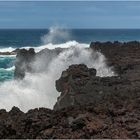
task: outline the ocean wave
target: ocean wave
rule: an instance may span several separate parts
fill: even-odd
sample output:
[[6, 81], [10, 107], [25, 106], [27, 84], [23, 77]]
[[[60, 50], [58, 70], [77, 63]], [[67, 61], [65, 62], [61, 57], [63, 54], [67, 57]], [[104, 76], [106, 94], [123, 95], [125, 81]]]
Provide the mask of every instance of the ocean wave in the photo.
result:
[[[25, 49], [29, 50], [30, 48], [34, 48], [35, 52], [38, 52], [42, 50], [47, 48], [48, 49], [52, 49], [50, 50], [57, 48], [67, 48], [81, 44], [80, 45], [83, 47], [89, 47], [89, 44], [84, 43], [80, 43], [74, 40], [66, 42], [65, 43], [57, 44], [55, 44], [51, 43], [43, 45], [42, 45], [38, 47], [34, 47], [28, 46], [22, 47], [19, 49]], [[18, 48], [7, 47], [9, 48], [0, 48], [0, 52], [11, 52], [15, 50], [16, 49]], [[14, 58], [15, 55], [0, 55], [1, 56], [7, 57], [6, 56], [12, 57], [13, 56]]]
[[17, 56], [15, 55], [0, 55], [0, 59], [1, 59], [4, 58], [2, 59], [9, 58], [15, 58]]
[[9, 68], [4, 69], [7, 71], [14, 71], [15, 70], [15, 66], [13, 66]]
[[6, 48], [2, 46], [0, 48], [0, 52], [11, 52], [15, 50], [17, 48], [10, 47], [6, 47]]
[[[23, 49], [23, 48], [28, 50], [30, 48], [34, 48], [35, 52], [38, 52], [42, 50], [47, 48], [47, 49], [64, 48], [68, 48], [74, 46], [76, 46], [80, 44], [82, 48], [83, 47], [88, 47], [89, 45], [90, 44], [79, 43], [75, 40], [71, 40], [71, 37], [72, 35], [70, 31], [65, 29], [64, 27], [60, 26], [56, 25], [58, 26], [53, 26], [49, 28], [49, 30], [48, 34], [41, 36], [40, 38], [43, 45], [41, 45], [37, 47], [29, 46], [25, 46], [19, 48]], [[0, 48], [0, 52], [11, 52], [18, 48], [16, 47], [17, 46], [13, 47], [12, 46], [7, 48], [2, 47]]]
[[4, 71], [14, 71], [15, 70], [15, 66], [13, 66], [9, 68], [0, 68], [0, 72], [1, 70]]

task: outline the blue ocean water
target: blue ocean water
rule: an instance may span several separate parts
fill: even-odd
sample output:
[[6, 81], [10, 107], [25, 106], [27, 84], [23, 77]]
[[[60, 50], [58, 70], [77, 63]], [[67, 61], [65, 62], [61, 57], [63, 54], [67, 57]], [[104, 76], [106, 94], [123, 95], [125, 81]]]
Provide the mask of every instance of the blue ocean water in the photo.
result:
[[[88, 44], [92, 41], [102, 41], [100, 42], [109, 41], [131, 41], [135, 40], [139, 41], [140, 39], [140, 29], [74, 29], [70, 30], [67, 30], [69, 37], [64, 39], [66, 40], [64, 41], [76, 40], [77, 42], [84, 43], [88, 43]], [[37, 47], [43, 44], [41, 37], [47, 34], [49, 34], [50, 30], [46, 29], [0, 29], [0, 51], [4, 48], [12, 47], [13, 48], [18, 48], [28, 46], [33, 47]], [[3, 81], [8, 80], [13, 78], [14, 72], [14, 67], [15, 56], [0, 56], [0, 81]], [[62, 43], [63, 39], [62, 40], [58, 40], [54, 43]], [[56, 35], [60, 36], [64, 35], [59, 32], [58, 31]], [[51, 36], [56, 37], [58, 36], [53, 36], [53, 35]]]
[[[73, 30], [68, 30], [68, 31], [70, 34], [69, 40], [75, 40], [79, 42], [85, 43], [89, 43], [92, 41], [125, 41], [140, 40], [140, 29], [71, 29]], [[40, 38], [44, 35], [48, 33], [50, 31], [47, 29], [0, 29], [0, 47], [15, 47], [32, 46], [38, 46], [42, 44], [41, 40]]]

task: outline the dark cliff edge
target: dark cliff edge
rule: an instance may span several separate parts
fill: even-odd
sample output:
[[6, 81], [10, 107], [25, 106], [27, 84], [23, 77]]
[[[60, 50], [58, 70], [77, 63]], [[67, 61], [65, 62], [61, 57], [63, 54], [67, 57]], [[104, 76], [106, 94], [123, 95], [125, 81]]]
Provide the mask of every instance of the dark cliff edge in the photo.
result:
[[[92, 68], [88, 68], [85, 64], [72, 65], [66, 70], [62, 72], [62, 74], [58, 80], [56, 78], [56, 88], [61, 94], [58, 98], [53, 110], [42, 108], [30, 110], [26, 113], [24, 113], [14, 106], [11, 111], [7, 112], [4, 109], [0, 110], [0, 138], [66, 138], [72, 138], [140, 138], [140, 69], [140, 43], [135, 41], [133, 42], [123, 43], [117, 42], [106, 42], [102, 43], [98, 42], [91, 42], [90, 48], [100, 51], [101, 53], [105, 55], [108, 66], [113, 66], [114, 70], [117, 74], [117, 76], [109, 77], [100, 77], [96, 76], [96, 70]], [[23, 78], [26, 72], [27, 71], [32, 72], [29, 65], [33, 62], [27, 59], [37, 57], [39, 53], [35, 54], [33, 50], [30, 50], [19, 56], [20, 60], [26, 65], [23, 70], [21, 75], [18, 69], [20, 72], [20, 65], [21, 63], [17, 63], [16, 67], [17, 69], [16, 77]], [[54, 53], [54, 55], [58, 54], [63, 50], [59, 49]], [[53, 53], [48, 50], [45, 50], [40, 53]], [[33, 55], [28, 55], [31, 53]]]

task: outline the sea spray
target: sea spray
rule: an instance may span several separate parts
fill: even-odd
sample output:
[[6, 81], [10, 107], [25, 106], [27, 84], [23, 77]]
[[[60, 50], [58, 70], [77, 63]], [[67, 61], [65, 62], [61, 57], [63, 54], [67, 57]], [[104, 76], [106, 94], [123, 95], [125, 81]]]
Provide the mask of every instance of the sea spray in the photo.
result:
[[49, 30], [48, 34], [45, 35], [41, 37], [41, 39], [43, 43], [43, 44], [54, 43], [52, 44], [57, 44], [64, 43], [70, 40], [71, 40], [71, 34], [69, 29], [69, 31], [65, 28], [62, 26], [57, 26], [59, 25], [55, 26], [57, 25], [50, 27]]
[[[96, 69], [97, 69], [97, 75], [100, 76], [113, 76], [114, 74], [111, 69], [111, 68], [107, 67], [104, 56], [100, 53], [95, 51], [93, 51], [87, 48], [88, 44], [81, 44], [77, 42], [76, 42], [72, 44], [67, 43], [63, 44], [63, 48], [67, 48], [58, 55], [51, 59], [47, 66], [47, 68], [40, 72], [34, 73], [26, 73], [26, 75], [24, 79], [20, 81], [12, 80], [4, 83], [0, 85], [0, 108], [4, 108], [10, 111], [11, 107], [15, 106], [19, 107], [22, 111], [26, 111], [32, 108], [41, 107], [45, 107], [50, 108], [52, 109], [60, 93], [57, 92], [55, 86], [55, 82], [61, 75], [62, 71], [66, 69], [69, 65], [74, 64], [78, 64], [82, 63], [87, 65], [88, 67], [92, 67]], [[41, 67], [46, 60], [36, 60], [34, 65], [33, 66], [34, 70], [37, 67]], [[46, 59], [49, 57], [51, 56], [47, 56], [46, 55]], [[58, 46], [60, 45], [54, 45], [56, 46], [54, 47]]]
[[[17, 106], [18, 107], [23, 111], [25, 112], [30, 109], [38, 107], [44, 107], [51, 108], [51, 110], [56, 102], [57, 98], [57, 97], [61, 94], [56, 91], [55, 85], [55, 81], [59, 78], [60, 78], [62, 71], [66, 69], [72, 64], [81, 64], [81, 63], [85, 64], [89, 67], [95, 68], [97, 71], [97, 76], [113, 76], [114, 74], [110, 67], [107, 66], [105, 62], [106, 61], [104, 56], [99, 52], [97, 52], [89, 48], [89, 44], [79, 43], [75, 41], [71, 41], [70, 38], [71, 34], [62, 28], [60, 29], [57, 27], [51, 27], [48, 34], [42, 37], [42, 45], [38, 47], [34, 47], [35, 51], [38, 52], [44, 49], [48, 49], [54, 52], [59, 48], [62, 48], [62, 51], [58, 54], [54, 55], [54, 53], [46, 53], [48, 54], [43, 57], [44, 53], [38, 56], [35, 61], [36, 62], [32, 63], [32, 68], [34, 69], [34, 73], [26, 73], [26, 74], [23, 80], [15, 80], [7, 81], [3, 83], [0, 84], [0, 108], [4, 108], [8, 110], [10, 110], [13, 106]], [[31, 47], [29, 46], [26, 46], [21, 48], [29, 49]], [[13, 51], [15, 49], [13, 48], [9, 48], [8, 47], [9, 51]], [[60, 41], [64, 42], [58, 44], [58, 42], [62, 42]], [[15, 67], [10, 68], [13, 70], [14, 68]]]

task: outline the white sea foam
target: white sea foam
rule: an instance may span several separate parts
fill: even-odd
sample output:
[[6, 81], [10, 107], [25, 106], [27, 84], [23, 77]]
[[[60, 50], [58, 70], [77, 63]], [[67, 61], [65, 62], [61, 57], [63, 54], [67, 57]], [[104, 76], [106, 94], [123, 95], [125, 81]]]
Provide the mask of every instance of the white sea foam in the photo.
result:
[[7, 71], [14, 71], [15, 70], [15, 66], [13, 66], [9, 68], [0, 68], [0, 70]]
[[11, 52], [15, 50], [17, 48], [9, 47], [5, 48], [1, 46], [0, 48], [0, 52]]
[[[21, 49], [24, 49], [29, 50], [30, 48], [34, 48], [34, 49], [36, 53], [44, 49], [46, 49], [46, 48], [51, 50], [57, 48], [68, 48], [72, 46], [74, 46], [78, 44], [79, 43], [74, 40], [70, 41], [69, 41], [65, 43], [57, 44], [50, 43], [45, 45], [42, 45], [38, 47], [33, 47], [29, 46], [19, 48]], [[1, 47], [0, 52], [11, 52], [15, 50], [17, 48], [12, 48], [11, 46], [9, 50], [9, 48], [2, 48]], [[16, 55], [14, 55], [0, 55], [0, 57], [12, 57]], [[84, 47], [89, 47], [89, 44], [87, 44], [81, 43], [80, 45]]]
[[2, 59], [9, 58], [15, 58], [17, 56], [15, 55], [0, 55], [0, 59], [1, 59], [4, 58]]
[[7, 71], [14, 71], [15, 70], [15, 66], [13, 66], [9, 68], [4, 69]]
[[[78, 45], [79, 43], [74, 40], [70, 41], [67, 41], [69, 42], [59, 44], [55, 44], [51, 43], [37, 47], [33, 47], [32, 48], [34, 48], [36, 53], [37, 52], [38, 52], [44, 49], [46, 49], [46, 48], [51, 50], [57, 48], [67, 48]], [[89, 47], [89, 44], [87, 44], [81, 43], [80, 46], [83, 47]], [[21, 47], [27, 49], [28, 51], [28, 49], [32, 47], [25, 47]]]

